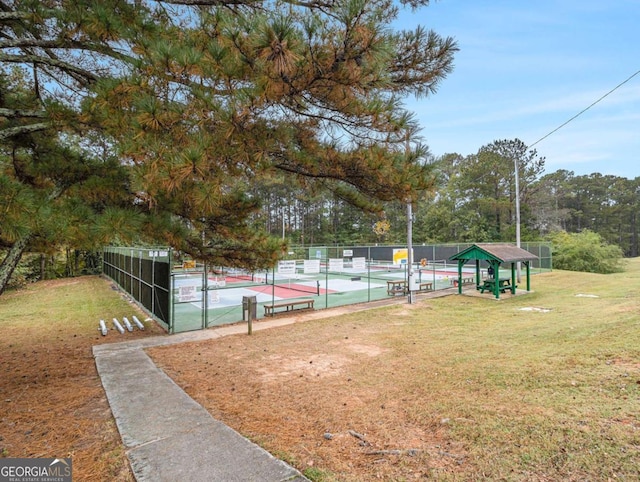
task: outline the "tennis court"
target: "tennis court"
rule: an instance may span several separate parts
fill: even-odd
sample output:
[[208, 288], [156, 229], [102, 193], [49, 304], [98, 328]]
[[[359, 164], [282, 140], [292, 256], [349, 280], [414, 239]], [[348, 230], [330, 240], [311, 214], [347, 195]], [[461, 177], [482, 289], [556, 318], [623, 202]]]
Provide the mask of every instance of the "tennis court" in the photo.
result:
[[[195, 271], [173, 274], [173, 310], [176, 332], [193, 330], [245, 320], [249, 313], [243, 313], [243, 300], [247, 297], [254, 297], [258, 306], [255, 315], [259, 319], [264, 317], [263, 305], [285, 300], [313, 298], [315, 310], [388, 298], [388, 281], [403, 281], [407, 279], [407, 266], [381, 262], [330, 260], [322, 262], [314, 260], [289, 260], [270, 272], [250, 272], [239, 270], [226, 270], [221, 268], [208, 272], [206, 278], [203, 271]], [[451, 265], [432, 263], [433, 265], [417, 269], [414, 275], [419, 283], [431, 283], [431, 289], [451, 288], [451, 280], [458, 275]], [[469, 270], [468, 274], [473, 275], [474, 271]]]
[[[410, 281], [407, 272], [407, 248], [393, 246], [358, 246], [348, 247], [333, 246], [329, 247], [294, 247], [269, 271], [253, 272], [231, 267], [207, 267], [168, 248], [107, 247], [103, 253], [103, 272], [142, 306], [170, 333], [175, 333], [248, 320], [247, 300], [255, 297], [256, 307], [255, 317], [264, 318], [264, 306], [285, 300], [312, 299], [314, 310], [379, 300], [405, 294]], [[447, 260], [470, 245], [465, 244], [445, 245], [428, 245], [424, 244], [413, 248], [413, 263], [412, 291], [422, 292], [452, 288], [454, 279], [458, 279], [457, 264]], [[529, 243], [527, 249], [540, 259], [539, 270], [551, 269], [551, 250], [548, 243]], [[462, 276], [468, 281], [475, 276], [475, 266], [464, 266]]]

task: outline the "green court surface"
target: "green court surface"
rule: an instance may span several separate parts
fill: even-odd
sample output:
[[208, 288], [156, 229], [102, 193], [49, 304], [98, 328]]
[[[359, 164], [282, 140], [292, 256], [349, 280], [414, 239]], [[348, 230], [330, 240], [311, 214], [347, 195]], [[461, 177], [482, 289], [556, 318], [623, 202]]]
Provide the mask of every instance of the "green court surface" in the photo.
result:
[[[173, 300], [172, 311], [174, 323], [174, 332], [189, 331], [248, 320], [249, 313], [242, 303], [248, 297], [257, 304], [253, 319], [265, 318], [264, 305], [279, 304], [285, 301], [302, 300], [313, 300], [313, 309], [324, 309], [353, 304], [375, 301], [403, 295], [401, 291], [393, 292], [394, 283], [406, 281], [406, 271], [404, 267], [386, 266], [359, 272], [352, 269], [337, 273], [304, 273], [301, 268], [290, 274], [274, 273], [251, 274], [234, 272], [221, 275], [209, 273], [205, 280], [203, 273], [188, 273], [173, 276]], [[434, 267], [417, 271], [414, 275], [417, 283], [422, 283], [424, 291], [451, 288], [453, 279], [458, 274], [450, 268]]]

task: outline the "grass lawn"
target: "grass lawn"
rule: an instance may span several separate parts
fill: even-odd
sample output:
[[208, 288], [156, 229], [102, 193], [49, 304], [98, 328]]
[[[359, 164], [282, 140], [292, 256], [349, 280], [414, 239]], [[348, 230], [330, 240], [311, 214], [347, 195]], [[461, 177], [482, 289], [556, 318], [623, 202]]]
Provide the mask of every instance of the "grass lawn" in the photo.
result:
[[142, 321], [147, 317], [112, 288], [109, 282], [98, 277], [84, 277], [36, 283], [20, 291], [7, 292], [0, 297], [0, 441], [0, 457], [72, 457], [74, 481], [134, 481], [95, 366], [91, 349], [94, 344], [119, 341], [162, 333], [154, 323], [145, 323], [147, 330], [121, 334], [113, 329], [103, 338], [98, 331], [99, 319], [105, 319], [111, 327], [111, 319], [136, 316]]
[[626, 273], [603, 275], [556, 271], [532, 277], [532, 293], [497, 301], [491, 296], [452, 296], [346, 314], [243, 335], [192, 344], [150, 349], [154, 361], [213, 415], [303, 471], [310, 478], [317, 481], [424, 480], [509, 480], [518, 481], [639, 480], [640, 472], [640, 259], [629, 260]]
[[[532, 277], [533, 293], [495, 301], [492, 296], [450, 296], [311, 320], [282, 327], [208, 341], [149, 350], [157, 364], [213, 415], [303, 471], [311, 480], [348, 482], [378, 480], [639, 480], [640, 472], [640, 259], [633, 259], [624, 274], [600, 275], [556, 271]], [[0, 296], [0, 457], [73, 457], [74, 480], [133, 481], [90, 351], [93, 345], [162, 333], [153, 323], [143, 332], [98, 334], [98, 320], [142, 314], [105, 281], [95, 276], [35, 284]]]

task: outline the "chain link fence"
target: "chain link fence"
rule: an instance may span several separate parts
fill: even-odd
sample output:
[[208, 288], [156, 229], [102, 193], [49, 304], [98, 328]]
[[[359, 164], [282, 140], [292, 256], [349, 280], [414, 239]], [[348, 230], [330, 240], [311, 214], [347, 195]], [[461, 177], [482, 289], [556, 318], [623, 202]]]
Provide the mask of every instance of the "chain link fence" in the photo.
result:
[[[171, 333], [175, 333], [246, 321], [248, 317], [260, 318], [301, 306], [323, 309], [345, 305], [369, 302], [407, 294], [407, 247], [386, 245], [379, 246], [293, 246], [273, 269], [265, 271], [249, 271], [232, 267], [207, 266], [188, 259], [179, 259], [170, 249], [106, 248], [104, 255], [104, 273], [128, 293]], [[472, 245], [470, 244], [433, 245], [413, 246], [413, 258], [414, 288], [417, 294], [452, 288], [457, 277], [457, 262], [448, 261], [450, 257]], [[552, 269], [551, 245], [547, 243], [523, 243], [521, 247], [539, 258], [530, 265], [533, 274]], [[475, 263], [466, 267], [471, 277], [475, 272]], [[254, 313], [247, 313], [249, 303]]]
[[156, 320], [169, 332], [172, 324], [170, 308], [171, 286], [171, 250], [166, 248], [106, 247], [103, 251], [103, 274], [112, 279], [120, 288], [126, 292]]

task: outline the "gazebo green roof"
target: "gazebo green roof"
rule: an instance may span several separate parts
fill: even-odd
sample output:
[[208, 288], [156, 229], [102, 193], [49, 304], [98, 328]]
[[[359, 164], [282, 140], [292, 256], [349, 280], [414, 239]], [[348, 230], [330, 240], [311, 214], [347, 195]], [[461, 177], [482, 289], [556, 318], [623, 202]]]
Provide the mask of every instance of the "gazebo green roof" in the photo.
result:
[[[473, 259], [476, 266], [475, 284], [477, 290], [483, 291], [490, 286], [496, 298], [499, 298], [500, 291], [505, 292], [508, 288], [514, 296], [516, 292], [516, 270], [515, 265], [522, 261], [526, 268], [527, 275], [526, 284], [526, 290], [530, 292], [530, 261], [537, 260], [537, 256], [525, 250], [510, 244], [475, 244], [448, 259], [457, 261], [458, 267], [458, 293], [462, 294], [462, 266]], [[491, 278], [481, 281], [480, 265], [481, 260], [487, 261], [494, 272]], [[511, 278], [500, 278], [499, 273], [501, 264], [511, 264]]]
[[482, 260], [493, 261], [503, 263], [509, 263], [521, 261], [530, 261], [538, 259], [536, 255], [510, 244], [475, 244], [464, 250], [449, 258], [451, 260]]

